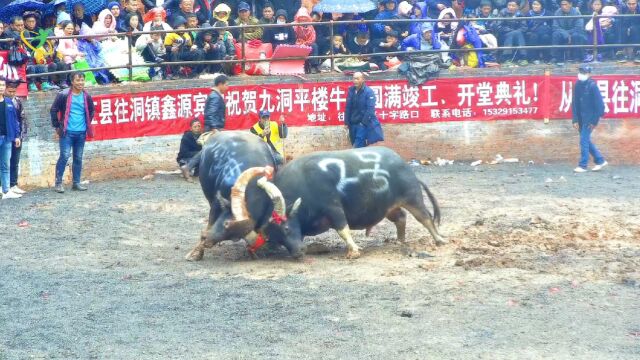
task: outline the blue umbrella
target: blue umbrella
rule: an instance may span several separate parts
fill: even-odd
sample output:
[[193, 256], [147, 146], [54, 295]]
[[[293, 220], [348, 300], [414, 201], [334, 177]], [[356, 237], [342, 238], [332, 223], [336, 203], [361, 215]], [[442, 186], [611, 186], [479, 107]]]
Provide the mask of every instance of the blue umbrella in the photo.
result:
[[78, 3], [82, 3], [85, 8], [85, 13], [89, 15], [97, 14], [104, 9], [106, 9], [107, 4], [107, 0], [67, 0], [67, 9], [70, 15], [73, 13], [73, 6]]
[[26, 11], [32, 11], [36, 10], [40, 11], [44, 9], [46, 5], [40, 0], [15, 0], [11, 1], [0, 1], [0, 20], [4, 22], [9, 22], [12, 16], [21, 16]]
[[372, 10], [376, 8], [375, 3], [371, 0], [323, 0], [313, 8], [315, 11], [331, 13], [364, 13]]

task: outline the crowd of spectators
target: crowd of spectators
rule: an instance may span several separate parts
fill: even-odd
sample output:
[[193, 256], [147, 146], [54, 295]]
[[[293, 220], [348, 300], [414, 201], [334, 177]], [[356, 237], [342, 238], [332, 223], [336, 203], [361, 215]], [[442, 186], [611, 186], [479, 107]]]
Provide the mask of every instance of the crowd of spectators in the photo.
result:
[[[90, 17], [80, 1], [71, 7], [63, 0], [49, 0], [54, 10], [50, 13], [28, 12], [17, 14], [7, 23], [0, 23], [1, 37], [13, 40], [0, 43], [0, 48], [10, 51], [10, 63], [26, 63], [28, 75], [75, 69], [122, 66], [127, 64], [131, 51], [134, 65], [148, 64], [135, 69], [133, 79], [128, 79], [128, 69], [92, 71], [95, 83], [102, 84], [127, 80], [168, 79], [182, 77], [194, 77], [204, 73], [222, 72], [232, 75], [238, 72], [238, 66], [223, 64], [191, 64], [187, 66], [163, 65], [167, 62], [237, 59], [239, 41], [271, 43], [274, 48], [281, 45], [297, 45], [311, 47], [311, 55], [350, 54], [335, 61], [335, 69], [356, 71], [383, 70], [396, 67], [414, 50], [440, 50], [443, 60], [455, 66], [481, 67], [490, 64], [509, 66], [546, 63], [561, 65], [567, 62], [615, 61], [640, 63], [640, 48], [628, 45], [640, 43], [640, 17], [614, 17], [619, 14], [638, 14], [637, 0], [477, 0], [377, 1], [377, 9], [361, 14], [320, 13], [312, 10], [314, 2], [295, 0], [259, 0], [251, 3], [235, 0], [129, 0], [105, 2], [105, 8]], [[69, 87], [66, 76], [45, 75], [28, 79], [29, 91], [57, 89]], [[433, 22], [408, 21], [393, 23], [330, 24], [330, 20], [360, 20], [377, 20], [410, 19], [433, 19]], [[330, 61], [309, 60], [306, 64], [306, 71], [312, 73], [330, 70]], [[223, 29], [227, 26], [294, 23], [293, 27], [249, 27], [243, 31]], [[601, 48], [595, 56], [590, 49], [566, 47], [593, 44], [594, 35], [598, 44], [615, 44], [619, 46]], [[548, 19], [549, 16], [593, 15], [603, 15], [595, 25], [589, 18]], [[193, 29], [192, 31], [161, 34], [135, 34], [142, 31], [172, 30]], [[44, 39], [43, 33], [53, 36], [86, 35], [84, 39]], [[548, 49], [527, 49], [527, 46], [553, 46]], [[133, 43], [118, 33], [132, 33]], [[511, 47], [516, 49], [490, 50], [500, 46]], [[505, 18], [536, 18], [509, 21]], [[467, 52], [450, 50], [469, 47]], [[294, 25], [308, 22], [314, 25]], [[375, 56], [362, 54], [383, 53]]]

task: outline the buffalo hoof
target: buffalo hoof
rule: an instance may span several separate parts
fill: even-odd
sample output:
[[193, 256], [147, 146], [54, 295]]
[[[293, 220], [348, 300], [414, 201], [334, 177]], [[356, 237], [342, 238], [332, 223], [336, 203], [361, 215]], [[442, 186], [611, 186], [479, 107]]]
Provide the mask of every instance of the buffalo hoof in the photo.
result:
[[353, 250], [349, 250], [347, 253], [346, 258], [349, 259], [356, 259], [360, 257], [361, 255], [359, 249], [355, 249]]
[[436, 246], [440, 246], [445, 245], [449, 243], [445, 238], [441, 237], [437, 237], [436, 236], [435, 241]]
[[204, 251], [204, 249], [195, 249], [193, 250], [185, 256], [185, 259], [188, 261], [199, 261], [203, 259]]

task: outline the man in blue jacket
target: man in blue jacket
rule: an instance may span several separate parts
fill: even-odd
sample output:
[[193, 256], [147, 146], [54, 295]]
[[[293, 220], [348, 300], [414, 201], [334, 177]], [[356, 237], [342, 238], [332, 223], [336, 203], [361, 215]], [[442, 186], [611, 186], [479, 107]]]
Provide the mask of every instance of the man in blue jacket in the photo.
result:
[[604, 102], [599, 89], [595, 81], [590, 76], [592, 69], [589, 65], [583, 64], [579, 68], [578, 80], [575, 85], [573, 95], [572, 104], [573, 126], [580, 132], [580, 156], [579, 165], [573, 171], [579, 173], [586, 172], [590, 154], [593, 157], [595, 164], [591, 171], [599, 171], [608, 164], [591, 140], [591, 135], [604, 113]]
[[6, 79], [0, 76], [0, 173], [2, 185], [2, 200], [9, 199], [20, 198], [22, 195], [10, 190], [10, 162], [13, 143], [18, 149], [21, 145], [20, 132], [20, 127], [17, 118], [15, 106], [11, 99], [4, 97], [4, 93], [6, 88]]
[[375, 111], [376, 100], [375, 93], [365, 83], [364, 78], [364, 74], [360, 72], [356, 72], [353, 77], [354, 85], [349, 88], [347, 98], [345, 110], [345, 126], [347, 126], [351, 143], [354, 148], [364, 147], [384, 140], [382, 129], [379, 121], [376, 116]]

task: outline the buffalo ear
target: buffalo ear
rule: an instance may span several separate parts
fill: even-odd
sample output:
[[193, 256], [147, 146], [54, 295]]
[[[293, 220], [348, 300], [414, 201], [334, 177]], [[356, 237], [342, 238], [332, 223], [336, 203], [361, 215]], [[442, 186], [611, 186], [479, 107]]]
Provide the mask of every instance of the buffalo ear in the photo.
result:
[[297, 214], [299, 210], [302, 200], [301, 198], [298, 198], [291, 207], [289, 211], [288, 212], [288, 217], [291, 218], [295, 217]]
[[219, 190], [216, 194], [216, 199], [218, 203], [222, 209], [226, 209], [230, 208], [230, 201], [226, 199], [221, 195], [221, 194]]

